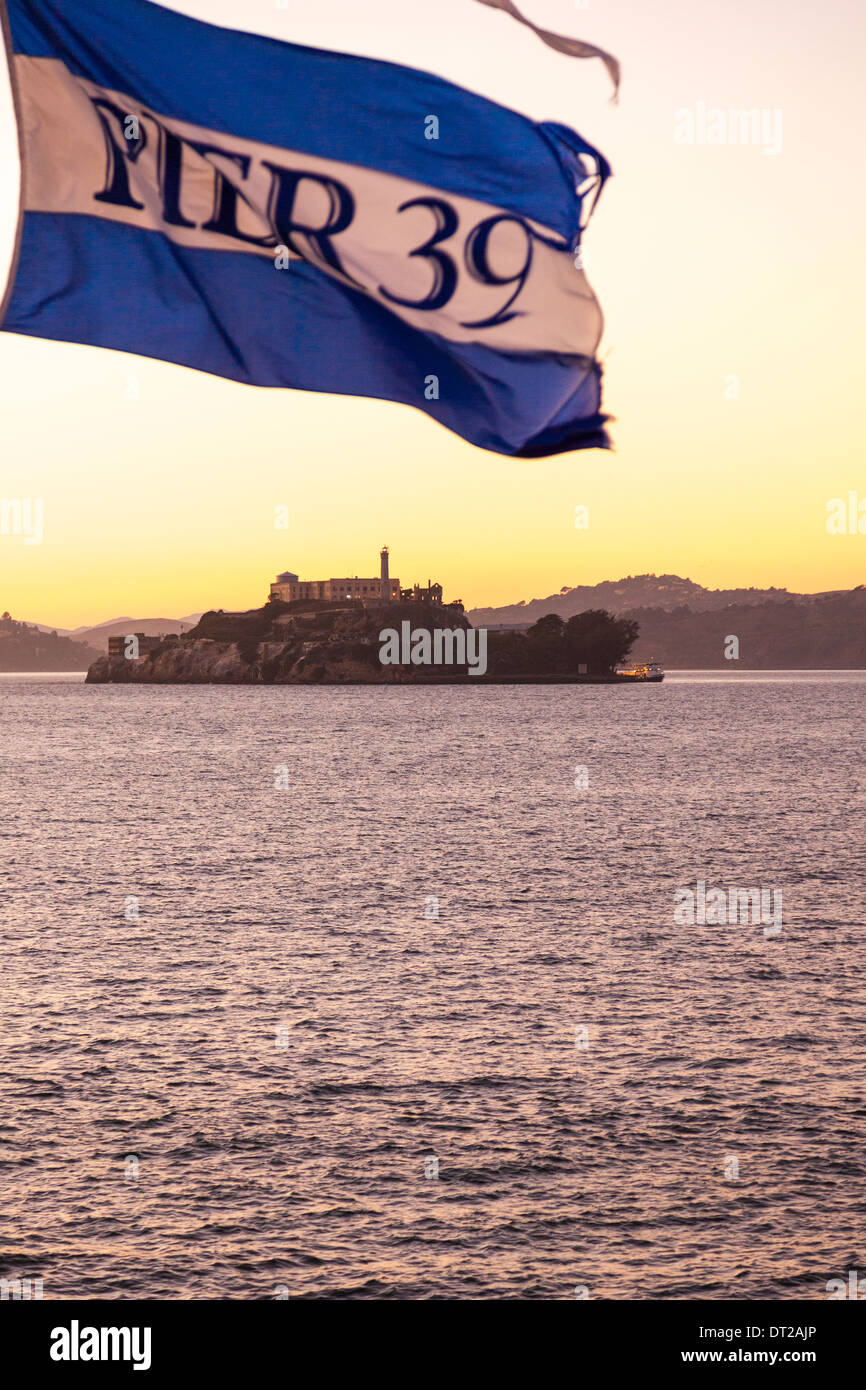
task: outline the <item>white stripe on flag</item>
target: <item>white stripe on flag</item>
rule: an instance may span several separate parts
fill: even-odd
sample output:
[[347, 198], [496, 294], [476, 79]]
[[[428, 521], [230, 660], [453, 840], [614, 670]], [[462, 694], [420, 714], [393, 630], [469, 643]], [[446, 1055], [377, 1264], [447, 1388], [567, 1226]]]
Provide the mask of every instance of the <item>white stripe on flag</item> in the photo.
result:
[[[277, 239], [272, 221], [276, 169], [300, 175], [291, 214], [311, 227], [327, 225], [329, 182], [334, 181], [352, 195], [353, 214], [349, 226], [330, 238], [343, 272], [321, 261], [314, 238], [306, 257], [324, 273], [365, 292], [410, 325], [453, 342], [476, 343], [505, 352], [553, 352], [593, 356], [601, 330], [600, 308], [570, 245], [551, 229], [486, 203], [373, 169], [236, 137], [151, 111], [135, 98], [73, 75], [60, 60], [17, 54], [14, 61], [20, 100], [24, 163], [24, 207], [27, 212], [95, 216], [162, 235], [181, 246], [274, 258]], [[454, 215], [454, 232], [439, 238], [437, 254], [454, 265], [455, 287], [447, 305], [431, 311], [414, 307], [430, 290], [432, 257], [416, 255], [444, 196]], [[165, 136], [174, 136], [178, 159], [169, 215], [165, 199]], [[471, 271], [470, 251], [480, 228], [488, 227], [483, 260], [491, 264], [486, 279]], [[208, 230], [227, 189], [232, 190], [233, 233]], [[104, 198], [119, 168], [126, 194], [113, 200]], [[135, 119], [142, 143], [130, 143], [124, 129]], [[300, 260], [298, 253], [285, 246], [291, 260]]]

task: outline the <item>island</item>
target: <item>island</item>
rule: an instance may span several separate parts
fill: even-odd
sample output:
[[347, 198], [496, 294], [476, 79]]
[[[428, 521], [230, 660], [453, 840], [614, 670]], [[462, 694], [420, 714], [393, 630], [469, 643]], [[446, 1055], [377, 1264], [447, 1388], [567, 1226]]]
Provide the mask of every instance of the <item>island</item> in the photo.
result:
[[588, 610], [564, 621], [556, 614], [547, 614], [525, 631], [472, 630], [460, 603], [445, 604], [428, 588], [421, 597], [369, 598], [271, 598], [261, 608], [240, 612], [208, 611], [189, 633], [158, 636], [131, 633], [110, 638], [108, 654], [95, 660], [87, 672], [87, 683], [272, 684], [478, 684], [543, 683], [640, 684], [641, 674], [618, 674], [615, 668], [625, 660], [638, 635], [638, 624], [601, 610]]

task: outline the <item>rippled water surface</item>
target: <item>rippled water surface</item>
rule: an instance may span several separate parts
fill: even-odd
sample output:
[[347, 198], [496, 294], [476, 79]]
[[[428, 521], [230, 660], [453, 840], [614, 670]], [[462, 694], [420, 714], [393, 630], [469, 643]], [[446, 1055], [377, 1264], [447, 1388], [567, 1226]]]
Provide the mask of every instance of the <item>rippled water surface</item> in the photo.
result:
[[[79, 678], [1, 677], [3, 835], [0, 1099], [0, 1276], [43, 1277], [45, 1298], [501, 1297], [592, 1298], [826, 1298], [826, 1281], [866, 1267], [863, 752], [866, 673], [678, 674], [659, 687], [311, 688], [84, 686]], [[781, 889], [784, 926], [676, 924], [673, 893], [701, 880], [709, 887]]]

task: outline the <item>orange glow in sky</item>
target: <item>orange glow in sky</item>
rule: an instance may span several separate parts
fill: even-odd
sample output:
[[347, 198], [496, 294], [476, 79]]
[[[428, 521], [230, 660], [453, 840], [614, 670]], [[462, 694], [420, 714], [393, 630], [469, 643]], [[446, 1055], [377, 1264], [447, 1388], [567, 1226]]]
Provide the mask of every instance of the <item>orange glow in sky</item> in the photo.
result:
[[[273, 0], [189, 0], [171, 6], [197, 17], [324, 47], [370, 54], [429, 69], [539, 119], [564, 120], [605, 152], [615, 169], [586, 238], [584, 263], [607, 320], [601, 349], [615, 452], [586, 451], [543, 460], [513, 460], [479, 451], [411, 408], [375, 401], [245, 387], [175, 366], [104, 350], [0, 334], [3, 428], [1, 497], [43, 498], [45, 539], [37, 547], [0, 535], [1, 606], [19, 618], [71, 627], [122, 616], [179, 616], [211, 607], [246, 608], [263, 602], [276, 571], [290, 569], [306, 577], [376, 573], [379, 547], [389, 542], [393, 572], [404, 584], [433, 577], [468, 605], [504, 603], [631, 573], [672, 571], [712, 587], [781, 585], [798, 590], [844, 588], [866, 581], [866, 535], [829, 535], [825, 524], [829, 499], [866, 494], [862, 327], [864, 301], [861, 71], [866, 42], [864, 8], [851, 0], [816, 9], [800, 0], [730, 0], [725, 5], [663, 0], [656, 4], [524, 0], [523, 10], [548, 28], [596, 42], [618, 56], [624, 68], [620, 103], [614, 106], [603, 66], [558, 56], [510, 18], [467, 0], [408, 5], [402, 0], [322, 0], [281, 10]], [[0, 84], [0, 265], [9, 262], [18, 157], [5, 85]], [[713, 108], [766, 112], [764, 140], [748, 145], [699, 143], [698, 131]], [[589, 528], [574, 528], [577, 506], [588, 507]], [[280, 508], [288, 508], [288, 530], [274, 525]]]

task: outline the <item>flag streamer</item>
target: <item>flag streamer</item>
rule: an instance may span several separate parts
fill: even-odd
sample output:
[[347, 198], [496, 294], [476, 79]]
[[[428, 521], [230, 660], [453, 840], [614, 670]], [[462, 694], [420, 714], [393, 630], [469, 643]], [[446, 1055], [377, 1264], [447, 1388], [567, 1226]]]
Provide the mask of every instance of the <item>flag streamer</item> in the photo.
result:
[[603, 62], [611, 78], [614, 89], [614, 100], [617, 99], [621, 75], [620, 63], [616, 58], [598, 46], [552, 32], [537, 25], [522, 14], [512, 0], [478, 0], [483, 4], [503, 11], [531, 29], [546, 45], [565, 55], [580, 58], [598, 58]]

